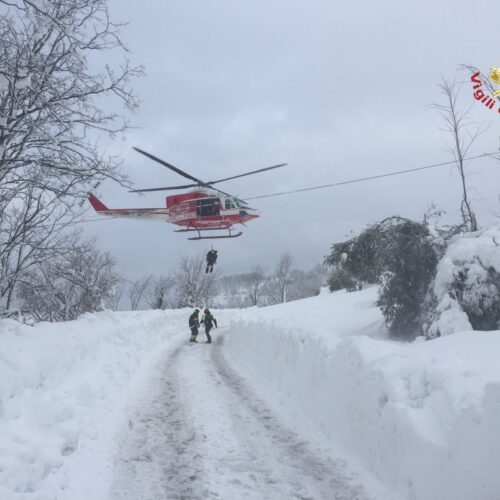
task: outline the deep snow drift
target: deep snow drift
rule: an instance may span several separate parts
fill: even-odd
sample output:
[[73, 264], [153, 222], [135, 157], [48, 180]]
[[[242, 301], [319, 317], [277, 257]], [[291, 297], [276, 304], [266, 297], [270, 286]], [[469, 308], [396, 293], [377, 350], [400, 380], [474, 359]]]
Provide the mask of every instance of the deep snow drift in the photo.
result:
[[53, 324], [43, 323], [34, 327], [24, 326], [9, 320], [0, 320], [0, 496], [1, 500], [28, 499], [45, 500], [86, 498], [76, 493], [92, 485], [92, 493], [104, 492], [110, 479], [114, 436], [121, 421], [121, 415], [131, 396], [129, 391], [142, 372], [147, 371], [161, 353], [161, 349], [169, 340], [168, 332], [178, 330], [185, 322], [186, 311], [160, 312], [159, 311], [103, 313], [85, 315], [77, 321]]
[[462, 332], [432, 341], [405, 344], [382, 340], [382, 318], [375, 306], [376, 288], [350, 294], [343, 291], [260, 310], [241, 312], [242, 319], [233, 319], [226, 343], [229, 358], [240, 365], [257, 386], [273, 388], [296, 406], [307, 421], [328, 439], [337, 444], [359, 461], [393, 491], [410, 500], [468, 500], [473, 499], [496, 500], [500, 498], [500, 435], [498, 428], [500, 416], [500, 370], [499, 366], [500, 332]]
[[[232, 368], [283, 420], [293, 420], [310, 442], [332, 449], [356, 462], [394, 493], [390, 497], [417, 500], [491, 500], [500, 498], [500, 434], [497, 427], [500, 414], [500, 370], [498, 366], [500, 332], [465, 332], [426, 342], [403, 344], [387, 341], [381, 315], [375, 305], [375, 288], [353, 293], [337, 292], [274, 307], [216, 312], [221, 328], [213, 333], [224, 342], [211, 346], [199, 345], [180, 349], [215, 349]], [[110, 313], [106, 312], [85, 316], [74, 322], [26, 327], [9, 320], [0, 323], [0, 499], [33, 499], [40, 500], [93, 498], [99, 500], [110, 499], [120, 435], [126, 427], [132, 405], [139, 412], [142, 393], [153, 389], [155, 367], [173, 359], [174, 348], [187, 340], [187, 310]], [[202, 401], [210, 401], [211, 384], [198, 385], [194, 377], [192, 387], [187, 383], [186, 401], [198, 404], [197, 416], [203, 409]], [[374, 487], [373, 498], [389, 498]], [[214, 411], [219, 411], [225, 400], [218, 393], [219, 401]], [[164, 382], [176, 371], [174, 367], [161, 378]], [[226, 414], [239, 408], [228, 404]], [[211, 358], [200, 358], [208, 367]], [[196, 359], [188, 360], [196, 371]], [[204, 391], [198, 402], [197, 390]], [[215, 428], [223, 436], [223, 427]]]

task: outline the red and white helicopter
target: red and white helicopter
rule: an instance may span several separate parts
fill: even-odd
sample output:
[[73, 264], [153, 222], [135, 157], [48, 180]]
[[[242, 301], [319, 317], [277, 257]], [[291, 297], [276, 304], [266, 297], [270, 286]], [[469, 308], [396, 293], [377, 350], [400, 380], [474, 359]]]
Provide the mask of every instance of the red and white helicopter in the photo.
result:
[[[177, 232], [197, 232], [198, 236], [187, 239], [192, 240], [223, 238], [233, 238], [241, 236], [242, 232], [232, 233], [231, 228], [236, 224], [243, 224], [260, 216], [243, 200], [213, 187], [214, 184], [282, 167], [287, 163], [280, 164], [209, 182], [205, 182], [160, 159], [138, 148], [133, 148], [138, 152], [155, 161], [193, 182], [185, 185], [131, 190], [131, 192], [146, 192], [195, 188], [191, 192], [166, 196], [166, 208], [150, 208], [110, 209], [103, 204], [97, 197], [90, 193], [88, 198], [95, 211], [101, 215], [116, 217], [146, 219], [156, 219], [171, 223], [181, 227]], [[202, 231], [214, 231], [216, 230], [228, 230], [228, 235], [202, 236]]]

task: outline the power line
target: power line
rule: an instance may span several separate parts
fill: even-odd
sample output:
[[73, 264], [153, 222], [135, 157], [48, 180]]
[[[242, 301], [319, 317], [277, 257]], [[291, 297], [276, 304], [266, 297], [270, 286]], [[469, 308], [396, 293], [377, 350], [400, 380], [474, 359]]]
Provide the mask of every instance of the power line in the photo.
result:
[[103, 217], [94, 219], [85, 219], [73, 221], [55, 223], [53, 224], [47, 224], [38, 226], [36, 227], [45, 228], [50, 228], [58, 226], [64, 226], [64, 227], [78, 224], [92, 222], [109, 220], [116, 219], [116, 217], [112, 217], [108, 216], [107, 217]]
[[[244, 197], [245, 200], [252, 200], [285, 195], [321, 189], [343, 185], [356, 183], [387, 177], [435, 168], [448, 165], [455, 164], [456, 160], [450, 161], [402, 170], [384, 173], [371, 176], [322, 185], [275, 193], [251, 197]], [[67, 223], [55, 224], [58, 225], [71, 225], [83, 223], [110, 220], [116, 219], [117, 217], [108, 216], [99, 218], [82, 220]], [[497, 152], [491, 152], [489, 153], [483, 153], [479, 155], [465, 158], [462, 160], [466, 161], [488, 157], [493, 157], [499, 153]]]
[[[242, 197], [246, 200], [251, 200], [272, 197], [321, 189], [337, 186], [362, 182], [381, 178], [419, 171], [438, 167], [457, 163], [456, 160], [450, 161], [402, 170], [385, 173], [366, 177], [348, 180], [334, 183], [287, 191], [286, 191], [264, 195], [249, 197]], [[499, 153], [495, 152], [490, 153], [483, 153], [479, 155], [466, 158], [463, 159], [464, 161], [477, 159], [486, 157], [490, 157]]]
[[106, 216], [108, 217], [104, 217], [93, 219], [84, 219], [80, 221], [71, 222], [70, 224], [75, 224], [91, 222], [102, 221], [115, 219], [118, 217]]

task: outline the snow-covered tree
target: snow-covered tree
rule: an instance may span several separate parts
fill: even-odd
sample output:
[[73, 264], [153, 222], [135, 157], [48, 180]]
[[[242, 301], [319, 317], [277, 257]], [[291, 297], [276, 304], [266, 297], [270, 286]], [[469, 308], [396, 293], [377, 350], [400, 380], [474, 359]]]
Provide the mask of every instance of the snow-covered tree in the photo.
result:
[[[14, 285], [44, 256], [40, 254], [57, 245], [60, 233], [79, 209], [77, 202], [93, 187], [107, 177], [124, 183], [119, 161], [102, 153], [97, 142], [100, 133], [113, 134], [124, 131], [128, 125], [126, 120], [109, 105], [106, 112], [101, 106], [103, 97], [111, 97], [132, 109], [138, 103], [130, 88], [130, 79], [140, 74], [140, 68], [132, 67], [125, 56], [127, 51], [119, 36], [119, 26], [110, 19], [106, 0], [36, 0], [0, 0], [0, 293], [3, 297], [3, 308], [11, 307]], [[106, 64], [106, 58], [96, 56], [100, 53], [112, 53], [115, 65]]]
[[358, 235], [344, 242], [335, 243], [331, 248], [331, 252], [324, 260], [325, 265], [334, 267], [336, 269], [342, 269], [357, 280], [368, 283], [377, 283], [382, 272], [382, 263], [380, 257], [381, 231], [379, 225], [374, 225], [368, 227]]
[[325, 259], [326, 263], [343, 270], [358, 281], [379, 284], [379, 297], [378, 301], [392, 337], [410, 340], [422, 332], [422, 313], [423, 305], [430, 283], [433, 278], [439, 253], [439, 248], [426, 225], [400, 217], [391, 217], [369, 227], [359, 235], [345, 242], [334, 244], [330, 255]]
[[159, 276], [155, 278], [154, 277], [147, 293], [148, 303], [152, 309], [165, 309], [171, 305], [171, 300], [170, 293], [172, 292], [175, 285], [175, 278], [172, 276]]
[[32, 269], [40, 263], [51, 258], [53, 254], [63, 250], [67, 243], [66, 230], [75, 218], [71, 213], [71, 206], [58, 203], [57, 199], [46, 200], [40, 190], [29, 188], [17, 193], [16, 197], [5, 211], [0, 210], [0, 311], [8, 311], [14, 308], [15, 290], [16, 284]]
[[138, 309], [143, 305], [146, 306], [145, 302], [147, 293], [150, 287], [153, 280], [153, 275], [148, 275], [140, 278], [134, 281], [131, 281], [128, 290], [128, 294], [130, 310], [134, 311]]
[[178, 306], [183, 307], [192, 307], [205, 305], [212, 306], [218, 290], [218, 272], [206, 273], [205, 254], [199, 254], [198, 256], [182, 258], [175, 274], [175, 282]]
[[67, 236], [65, 248], [61, 249], [49, 259], [44, 260], [30, 270], [23, 279], [19, 288], [19, 296], [22, 302], [22, 309], [28, 312], [38, 320], [57, 321], [75, 320], [81, 313], [98, 311], [104, 309], [107, 301], [111, 299], [120, 278], [115, 269], [115, 260], [109, 253], [99, 251], [95, 245], [95, 240], [82, 240], [77, 233]]
[[267, 281], [265, 292], [268, 304], [278, 304], [287, 302], [291, 291], [292, 277], [293, 272], [292, 263], [292, 258], [289, 253], [284, 253], [281, 257], [276, 267], [274, 272]]
[[249, 303], [252, 306], [258, 306], [262, 304], [262, 299], [264, 294], [266, 282], [266, 273], [263, 267], [257, 264], [252, 270], [248, 278], [245, 288]]
[[[283, 271], [283, 267], [277, 266], [275, 272], [269, 275], [261, 265], [255, 265], [250, 272], [221, 277], [219, 281], [222, 294], [219, 297], [219, 301], [224, 307], [237, 308], [268, 305], [282, 302], [284, 295], [280, 293], [276, 270]], [[318, 265], [311, 270], [287, 269], [286, 278], [286, 302], [313, 296], [319, 293], [321, 286], [326, 285], [326, 270], [324, 266]]]
[[[99, 99], [104, 96], [114, 96], [130, 107], [136, 107], [137, 101], [129, 86], [131, 78], [140, 74], [140, 69], [132, 67], [125, 56], [126, 50], [119, 36], [119, 26], [111, 21], [106, 0], [78, 0], [70, 2], [63, 0], [0, 0], [0, 182], [5, 194], [27, 186], [39, 187], [58, 196], [70, 196], [85, 195], [88, 187], [106, 178], [123, 179], [117, 159], [104, 156], [97, 147], [96, 133], [103, 131], [113, 133], [124, 131], [128, 124], [118, 113], [103, 110]], [[118, 62], [113, 67], [108, 63], [99, 64], [104, 58], [90, 58], [98, 52], [113, 52], [113, 60]]]
[[106, 307], [113, 311], [118, 311], [120, 307], [121, 302], [124, 291], [124, 280], [120, 279], [113, 287], [109, 296], [106, 302]]
[[423, 303], [430, 284], [434, 276], [438, 257], [437, 251], [433, 243], [427, 227], [420, 223], [408, 220], [399, 219], [395, 224], [391, 222], [388, 227], [384, 227], [383, 243], [385, 247], [382, 251], [380, 257], [383, 271], [380, 277], [380, 284], [378, 304], [381, 309], [392, 336], [400, 339], [411, 340], [422, 333], [422, 321]]

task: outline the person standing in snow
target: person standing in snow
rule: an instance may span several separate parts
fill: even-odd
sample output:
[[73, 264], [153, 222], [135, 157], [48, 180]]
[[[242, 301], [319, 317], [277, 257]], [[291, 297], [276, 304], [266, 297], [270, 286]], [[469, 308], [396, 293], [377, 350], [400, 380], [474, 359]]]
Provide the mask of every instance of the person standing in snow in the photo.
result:
[[205, 325], [205, 331], [207, 338], [207, 343], [211, 343], [211, 338], [210, 333], [209, 333], [213, 326], [214, 324], [217, 329], [217, 322], [215, 318], [208, 308], [204, 308], [204, 313], [203, 315], [200, 323]]
[[211, 272], [213, 272], [213, 267], [216, 263], [218, 255], [216, 250], [212, 249], [207, 253], [206, 260], [207, 264], [206, 269], [206, 273]]
[[200, 325], [199, 320], [199, 309], [196, 308], [189, 318], [189, 325], [191, 332], [190, 342], [197, 342], [198, 329]]

